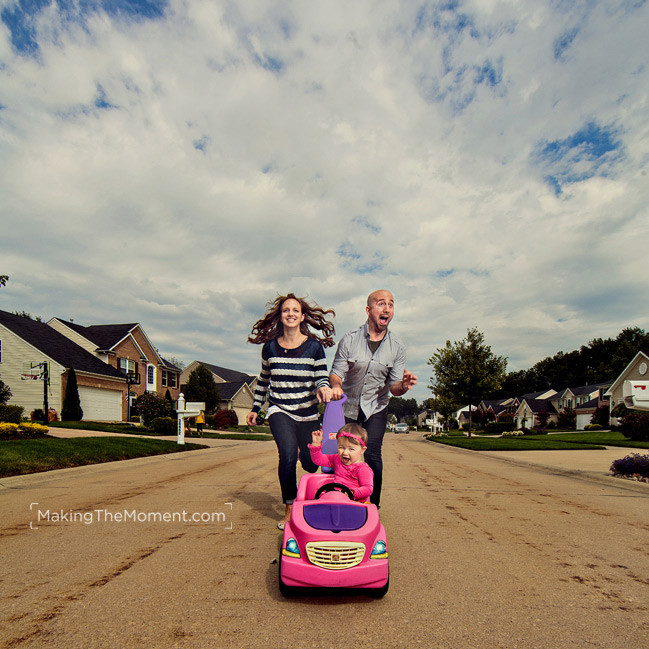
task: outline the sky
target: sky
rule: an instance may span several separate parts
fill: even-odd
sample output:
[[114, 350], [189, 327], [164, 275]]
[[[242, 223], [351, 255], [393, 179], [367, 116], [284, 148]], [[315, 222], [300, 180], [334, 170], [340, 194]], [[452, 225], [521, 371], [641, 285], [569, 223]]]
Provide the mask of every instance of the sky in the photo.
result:
[[635, 326], [649, 330], [647, 255], [649, 247], [649, 2], [645, 0], [488, 0], [400, 1], [48, 0], [0, 0], [0, 274], [10, 278], [0, 293], [0, 309], [71, 320], [82, 325], [139, 322], [163, 356], [187, 363], [198, 360], [253, 374], [259, 371], [260, 348], [245, 341], [272, 299], [291, 291], [335, 311], [336, 340], [365, 321], [365, 299], [373, 289], [388, 288], [396, 297], [392, 331], [408, 346], [408, 367], [420, 377], [413, 398], [431, 397], [429, 358], [448, 340], [461, 340], [476, 326], [494, 353], [508, 358], [508, 371], [526, 369], [542, 359]]

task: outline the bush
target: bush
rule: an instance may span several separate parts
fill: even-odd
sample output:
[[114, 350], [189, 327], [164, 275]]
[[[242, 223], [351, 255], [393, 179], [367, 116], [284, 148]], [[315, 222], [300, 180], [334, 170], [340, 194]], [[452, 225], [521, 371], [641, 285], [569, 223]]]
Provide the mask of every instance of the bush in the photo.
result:
[[525, 429], [524, 428], [525, 432], [524, 434], [529, 435], [543, 435], [547, 434], [547, 429], [538, 427], [537, 428]]
[[550, 429], [556, 429], [556, 423], [554, 420], [550, 420], [548, 423], [547, 428]]
[[226, 429], [230, 427], [238, 425], [238, 418], [235, 411], [225, 409], [221, 409], [216, 412], [214, 416], [214, 427], [218, 429]]
[[266, 424], [266, 413], [264, 410], [260, 410], [257, 414], [257, 425], [264, 425], [265, 422]]
[[635, 453], [622, 458], [613, 462], [610, 468], [611, 472], [616, 475], [638, 475], [646, 477], [649, 477], [649, 454], [643, 455]]
[[61, 411], [61, 418], [65, 421], [81, 421], [83, 418], [83, 411], [81, 406], [76, 375], [74, 368], [69, 368], [64, 399]]
[[565, 408], [560, 412], [558, 416], [558, 420], [557, 424], [559, 428], [575, 430], [576, 426], [576, 413], [574, 409], [570, 408]]
[[6, 405], [12, 396], [12, 392], [9, 386], [5, 384], [1, 379], [0, 381], [0, 405]]
[[12, 405], [4, 405], [0, 404], [0, 421], [5, 422], [19, 424], [21, 423], [24, 411], [24, 409], [22, 406]]
[[49, 430], [48, 427], [37, 423], [28, 422], [24, 422], [19, 425], [14, 423], [0, 423], [0, 439], [4, 440], [27, 439], [41, 438], [46, 436]]
[[586, 431], [592, 431], [601, 430], [603, 429], [602, 425], [595, 423], [594, 424], [590, 424], [585, 426], [584, 429]]
[[171, 417], [175, 414], [170, 403], [164, 399], [159, 397], [153, 393], [147, 392], [137, 398], [134, 408], [136, 413], [141, 417], [147, 428], [155, 418], [162, 417]]
[[507, 422], [508, 421], [492, 422], [488, 423], [485, 428], [485, 432], [488, 434], [498, 435], [508, 431], [512, 431], [514, 428], [513, 418], [511, 421]]
[[502, 433], [501, 437], [506, 438], [523, 436], [525, 434], [523, 430], [518, 430], [514, 431], [510, 430], [511, 431], [506, 431]]
[[597, 408], [591, 417], [590, 424], [595, 425], [599, 424], [603, 429], [609, 425], [609, 405], [605, 404]]
[[170, 417], [157, 417], [153, 419], [151, 424], [150, 429], [154, 432], [159, 435], [173, 435], [177, 433], [177, 421]]
[[635, 441], [649, 441], [649, 413], [643, 412], [629, 411], [623, 418], [619, 430], [626, 438]]

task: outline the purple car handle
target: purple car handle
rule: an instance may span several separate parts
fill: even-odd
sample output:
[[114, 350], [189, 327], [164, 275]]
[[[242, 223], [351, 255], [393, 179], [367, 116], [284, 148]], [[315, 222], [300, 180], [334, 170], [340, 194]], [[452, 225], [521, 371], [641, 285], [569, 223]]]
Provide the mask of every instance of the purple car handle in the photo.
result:
[[[323, 435], [322, 454], [337, 454], [337, 444], [336, 435], [345, 423], [343, 406], [347, 400], [347, 396], [343, 394], [342, 399], [329, 401], [326, 405], [322, 425]], [[321, 467], [322, 473], [333, 473], [333, 469], [329, 467]]]

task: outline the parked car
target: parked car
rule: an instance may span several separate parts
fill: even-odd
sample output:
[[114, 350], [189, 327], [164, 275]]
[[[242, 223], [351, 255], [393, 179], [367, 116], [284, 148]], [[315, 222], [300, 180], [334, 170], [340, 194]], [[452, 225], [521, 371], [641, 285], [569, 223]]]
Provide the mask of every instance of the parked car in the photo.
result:
[[388, 547], [385, 528], [380, 521], [377, 507], [370, 503], [355, 502], [351, 491], [344, 485], [335, 482], [333, 474], [305, 474], [300, 480], [297, 496], [293, 504], [290, 521], [285, 524], [279, 559], [279, 591], [285, 596], [311, 592], [315, 589], [356, 589], [375, 598], [384, 597], [389, 587]]
[[409, 433], [410, 431], [408, 424], [402, 423], [397, 423], [394, 430], [395, 434], [398, 433]]

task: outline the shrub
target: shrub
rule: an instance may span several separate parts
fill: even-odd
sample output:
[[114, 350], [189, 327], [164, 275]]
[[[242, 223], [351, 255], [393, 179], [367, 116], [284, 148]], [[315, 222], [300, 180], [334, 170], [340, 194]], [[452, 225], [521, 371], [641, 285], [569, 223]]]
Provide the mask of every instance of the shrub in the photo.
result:
[[507, 438], [512, 437], [519, 437], [524, 435], [525, 433], [521, 430], [518, 430], [514, 431], [506, 431], [502, 433], [501, 437]]
[[643, 412], [629, 411], [623, 418], [619, 430], [626, 438], [635, 441], [649, 441], [649, 413]]
[[512, 431], [514, 428], [513, 418], [511, 421], [507, 422], [508, 421], [492, 422], [488, 423], [485, 428], [485, 432], [488, 434], [495, 434], [493, 435], [501, 434], [508, 431]]
[[6, 405], [12, 396], [12, 392], [9, 386], [5, 384], [1, 379], [0, 381], [0, 405]]
[[593, 424], [585, 425], [584, 430], [588, 431], [592, 431], [601, 430], [603, 429], [602, 425], [595, 423]]
[[527, 430], [526, 429], [524, 434], [529, 435], [542, 435], [547, 434], [547, 429], [538, 427], [536, 428], [532, 428]]
[[265, 422], [266, 424], [266, 413], [264, 410], [260, 410], [257, 414], [257, 425], [264, 425]]
[[68, 376], [63, 404], [61, 411], [62, 420], [67, 421], [81, 421], [83, 418], [83, 411], [81, 407], [77, 381], [75, 369], [71, 367], [68, 372]]
[[238, 426], [238, 418], [235, 411], [225, 409], [221, 409], [216, 412], [214, 416], [214, 427], [220, 429], [228, 428], [234, 426]]
[[21, 423], [24, 411], [24, 409], [22, 406], [12, 405], [4, 405], [0, 404], [0, 421], [5, 422], [19, 424]]
[[154, 394], [147, 392], [138, 397], [134, 407], [135, 411], [142, 419], [147, 428], [156, 417], [170, 417], [174, 414], [170, 403]]
[[556, 429], [556, 423], [554, 420], [550, 420], [548, 423], [547, 428], [550, 429]]
[[153, 419], [151, 424], [150, 429], [154, 432], [159, 435], [172, 435], [176, 434], [177, 430], [177, 421], [170, 417], [157, 417]]
[[615, 475], [640, 475], [645, 477], [649, 477], [649, 454], [643, 455], [635, 453], [614, 461], [609, 470]]
[[8, 423], [2, 422], [4, 423], [0, 423], [0, 435], [3, 436], [7, 435], [11, 435], [16, 432], [18, 428], [18, 424], [14, 423]]
[[559, 428], [570, 429], [576, 429], [576, 413], [574, 409], [570, 408], [565, 408], [559, 413], [558, 418], [558, 422], [557, 424]]
[[609, 425], [609, 405], [605, 404], [597, 408], [591, 417], [590, 424], [595, 425], [599, 424], [603, 429]]
[[46, 426], [36, 423], [28, 422], [24, 422], [19, 425], [14, 423], [0, 423], [0, 439], [30, 439], [44, 437], [46, 436], [49, 430]]

